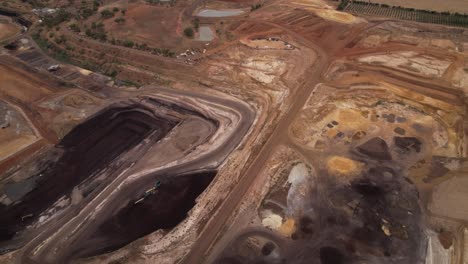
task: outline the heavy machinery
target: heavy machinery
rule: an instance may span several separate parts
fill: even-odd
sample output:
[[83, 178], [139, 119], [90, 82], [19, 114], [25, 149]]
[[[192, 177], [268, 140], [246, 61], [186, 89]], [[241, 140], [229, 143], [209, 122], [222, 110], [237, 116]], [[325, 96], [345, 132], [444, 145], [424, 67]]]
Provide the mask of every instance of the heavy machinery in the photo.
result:
[[141, 202], [146, 198], [156, 193], [157, 189], [161, 186], [161, 181], [159, 180], [157, 180], [151, 188], [145, 191], [144, 195], [135, 202], [134, 204], [137, 204]]

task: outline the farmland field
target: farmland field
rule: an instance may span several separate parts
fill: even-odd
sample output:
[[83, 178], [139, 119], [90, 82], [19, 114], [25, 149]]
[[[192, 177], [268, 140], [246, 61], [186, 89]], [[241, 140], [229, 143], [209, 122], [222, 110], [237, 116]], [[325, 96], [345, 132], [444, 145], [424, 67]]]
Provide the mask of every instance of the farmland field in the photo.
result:
[[419, 9], [426, 10], [442, 12], [446, 11], [448, 12], [455, 13], [455, 12], [468, 14], [468, 2], [465, 0], [452, 0], [448, 1], [428, 0], [404, 1], [406, 0], [373, 0], [372, 3], [384, 4], [392, 6], [399, 6], [409, 8]]
[[468, 15], [458, 14], [451, 14], [447, 12], [438, 13], [440, 12], [422, 10], [410, 8], [395, 7], [389, 6], [385, 4], [381, 5], [372, 3], [360, 2], [354, 2], [347, 4], [344, 10], [354, 14], [387, 17], [418, 22], [427, 23], [439, 24], [451, 26], [468, 27]]

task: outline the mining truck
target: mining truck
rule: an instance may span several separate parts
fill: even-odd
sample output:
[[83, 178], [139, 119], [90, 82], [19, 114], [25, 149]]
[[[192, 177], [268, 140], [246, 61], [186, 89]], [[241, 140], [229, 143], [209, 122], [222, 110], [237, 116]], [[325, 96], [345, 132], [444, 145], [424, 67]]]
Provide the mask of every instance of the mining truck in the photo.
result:
[[161, 185], [161, 181], [157, 180], [151, 188], [145, 191], [144, 195], [133, 204], [136, 204], [143, 201], [143, 200], [149, 196], [154, 194], [156, 191]]

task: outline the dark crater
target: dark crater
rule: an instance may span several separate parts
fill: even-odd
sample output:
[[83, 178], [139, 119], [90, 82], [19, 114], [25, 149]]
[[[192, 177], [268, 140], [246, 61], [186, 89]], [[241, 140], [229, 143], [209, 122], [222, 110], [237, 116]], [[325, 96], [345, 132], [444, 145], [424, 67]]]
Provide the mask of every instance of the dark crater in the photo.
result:
[[352, 188], [357, 192], [362, 195], [368, 197], [376, 197], [384, 195], [384, 191], [381, 187], [367, 179], [361, 179], [351, 184]]
[[358, 146], [357, 149], [358, 152], [367, 156], [372, 159], [383, 160], [391, 160], [392, 158], [387, 143], [382, 138], [378, 137], [375, 137]]
[[169, 230], [173, 228], [185, 219], [188, 213], [196, 203], [196, 199], [208, 186], [217, 174], [216, 170], [179, 175], [170, 175], [154, 182], [139, 191], [137, 196], [119, 208], [106, 219], [102, 220], [94, 230], [87, 232], [88, 236], [80, 238], [72, 254], [73, 258], [94, 256], [115, 250], [137, 239], [160, 229]]
[[265, 243], [265, 245], [263, 246], [261, 251], [264, 256], [267, 256], [271, 254], [276, 247], [275, 244], [269, 241], [270, 242]]
[[13, 10], [2, 8], [0, 8], [0, 15], [5, 16], [11, 17], [14, 21], [21, 25], [26, 27], [30, 27], [32, 23], [32, 22], [25, 18], [19, 13]]
[[343, 254], [336, 248], [326, 246], [328, 247], [321, 247], [319, 251], [321, 264], [343, 264], [345, 258]]
[[422, 142], [418, 139], [414, 137], [400, 137], [396, 136], [398, 137], [394, 137], [394, 142], [396, 147], [397, 146], [400, 152], [405, 153], [414, 152], [419, 153], [421, 150], [422, 146]]
[[404, 129], [400, 127], [396, 127], [394, 130], [395, 133], [401, 135], [405, 135], [406, 132], [405, 129]]

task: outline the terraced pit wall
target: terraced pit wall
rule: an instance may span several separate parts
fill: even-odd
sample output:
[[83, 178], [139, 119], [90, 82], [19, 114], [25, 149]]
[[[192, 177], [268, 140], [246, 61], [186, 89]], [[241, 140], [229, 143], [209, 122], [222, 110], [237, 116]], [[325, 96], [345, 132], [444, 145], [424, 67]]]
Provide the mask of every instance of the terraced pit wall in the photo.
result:
[[14, 11], [2, 8], [0, 8], [0, 15], [11, 17], [18, 23], [23, 26], [28, 27], [30, 27], [32, 23], [30, 21], [23, 17], [18, 13]]
[[[178, 175], [155, 175], [156, 178], [160, 179], [161, 187], [152, 190], [151, 195], [147, 192], [143, 193], [141, 197], [136, 197], [116, 210], [112, 215], [108, 215], [101, 223], [92, 227], [93, 229], [77, 239], [72, 245], [70, 254], [72, 259], [94, 256], [113, 251], [124, 246], [137, 239], [157, 230], [163, 230], [162, 233], [170, 230], [176, 226], [186, 218], [188, 213], [194, 206], [197, 198], [208, 186], [217, 174], [216, 170], [209, 170]], [[153, 186], [149, 185], [145, 188], [150, 188]]]
[[[110, 108], [72, 130], [55, 148], [59, 152], [63, 152], [62, 156], [54, 163], [40, 171], [32, 178], [35, 186], [30, 190], [26, 187], [21, 190], [17, 190], [14, 196], [18, 200], [12, 200], [10, 205], [0, 204], [0, 213], [3, 217], [0, 221], [0, 242], [8, 241], [16, 234], [39, 217], [40, 213], [49, 207], [62, 196], [71, 192], [73, 188], [107, 166], [119, 156], [133, 147], [151, 134], [154, 134], [153, 140], [157, 140], [163, 137], [177, 124], [173, 121], [150, 115], [136, 106]], [[9, 192], [7, 184], [5, 192]]]

